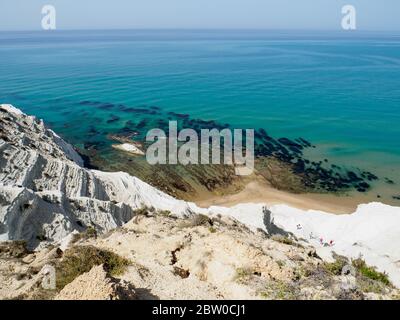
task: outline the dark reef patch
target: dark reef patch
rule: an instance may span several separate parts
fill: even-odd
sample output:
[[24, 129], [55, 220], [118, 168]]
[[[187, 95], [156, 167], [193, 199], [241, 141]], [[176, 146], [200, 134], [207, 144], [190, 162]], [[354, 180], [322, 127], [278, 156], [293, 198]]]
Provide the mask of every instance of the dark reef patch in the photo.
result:
[[[357, 169], [350, 169], [331, 163], [328, 158], [321, 161], [315, 161], [304, 156], [304, 151], [309, 148], [317, 148], [310, 141], [302, 137], [292, 139], [285, 137], [275, 138], [269, 135], [264, 128], [255, 129], [255, 159], [274, 159], [284, 164], [301, 182], [304, 187], [304, 191], [325, 192], [339, 192], [353, 190], [363, 193], [371, 189], [371, 182], [378, 180], [377, 176], [370, 172]], [[115, 104], [96, 101], [80, 101], [80, 105], [90, 106], [113, 112], [106, 122], [113, 123], [125, 118], [120, 113], [132, 114], [132, 119], [126, 121], [124, 125], [112, 132], [100, 133], [94, 126], [90, 126], [87, 135], [89, 139], [85, 145], [100, 150], [105, 147], [98, 143], [99, 135], [117, 135], [127, 138], [132, 138], [146, 146], [145, 137], [148, 130], [155, 128], [162, 129], [168, 135], [169, 120], [177, 121], [179, 131], [183, 128], [190, 128], [194, 130], [200, 135], [202, 129], [220, 129], [231, 128], [231, 125], [213, 120], [191, 118], [189, 114], [166, 111], [157, 106], [138, 106], [132, 107], [122, 104]], [[212, 180], [204, 181], [206, 186], [214, 188]], [[392, 180], [385, 178], [386, 183], [393, 184]]]
[[140, 107], [128, 107], [124, 105], [119, 105], [119, 109], [124, 112], [133, 113], [143, 114], [156, 115], [157, 113], [157, 111], [153, 109], [144, 108]]
[[99, 132], [92, 124], [88, 129], [88, 136], [92, 137], [100, 134], [100, 130]]
[[389, 184], [393, 185], [394, 183], [395, 185], [394, 181], [386, 177], [384, 178], [386, 183]]
[[120, 117], [113, 115], [107, 120], [107, 122], [108, 124], [116, 122], [120, 120]]

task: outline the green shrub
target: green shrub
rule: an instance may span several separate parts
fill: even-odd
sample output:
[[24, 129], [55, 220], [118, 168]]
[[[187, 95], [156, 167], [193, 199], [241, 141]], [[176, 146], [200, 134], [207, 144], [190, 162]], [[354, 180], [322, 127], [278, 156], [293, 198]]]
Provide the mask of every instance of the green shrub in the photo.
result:
[[276, 281], [268, 284], [265, 289], [259, 294], [261, 298], [265, 299], [278, 300], [295, 300], [298, 298], [299, 292], [298, 288], [294, 285], [291, 283], [287, 283], [283, 281]]
[[157, 214], [164, 217], [169, 217], [171, 215], [171, 211], [167, 210], [159, 210], [161, 211], [157, 211]]
[[280, 235], [274, 235], [270, 238], [273, 240], [287, 245], [296, 245], [296, 244], [293, 240], [288, 237]]
[[85, 232], [88, 239], [89, 238], [97, 238], [97, 232], [95, 228], [91, 226], [89, 226], [86, 230]]
[[81, 233], [74, 234], [72, 239], [72, 243], [75, 243], [81, 240], [87, 240], [93, 238], [95, 238], [96, 239], [98, 235], [96, 230], [94, 227], [90, 226], [83, 232]]
[[217, 232], [216, 228], [210, 226], [208, 229], [210, 233], [216, 233]]
[[369, 279], [380, 282], [387, 286], [391, 286], [391, 283], [389, 279], [387, 274], [385, 273], [378, 272], [375, 267], [368, 266], [364, 260], [360, 258], [359, 258], [352, 261], [353, 266], [354, 266], [361, 275]]
[[65, 252], [64, 257], [56, 266], [56, 281], [57, 289], [61, 290], [66, 285], [71, 282], [77, 277], [82, 274], [90, 271], [95, 266], [104, 265], [105, 269], [110, 275], [115, 276], [122, 274], [130, 264], [130, 261], [110, 251], [104, 250], [91, 246], [78, 246], [70, 249]]
[[347, 263], [348, 262], [344, 259], [340, 258], [336, 258], [335, 262], [331, 263], [324, 263], [324, 265], [325, 269], [334, 275], [341, 275], [343, 269]]
[[251, 268], [245, 267], [241, 267], [243, 268], [238, 268], [236, 269], [235, 280], [241, 280], [241, 279], [249, 277], [254, 274], [254, 272]]
[[282, 268], [286, 265], [286, 262], [282, 260], [278, 260], [276, 261], [279, 267]]

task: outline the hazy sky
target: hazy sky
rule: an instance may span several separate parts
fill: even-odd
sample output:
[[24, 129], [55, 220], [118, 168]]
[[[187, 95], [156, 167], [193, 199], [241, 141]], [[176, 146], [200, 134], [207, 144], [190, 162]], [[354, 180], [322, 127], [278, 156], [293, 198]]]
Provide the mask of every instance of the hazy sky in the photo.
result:
[[335, 30], [340, 29], [342, 16], [341, 11], [342, 5], [351, 4], [357, 8], [357, 29], [362, 30], [393, 30], [400, 31], [400, 0], [0, 0], [0, 30], [39, 30], [41, 26], [41, 9], [44, 4], [53, 4], [57, 11], [57, 29], [77, 29], [152, 28], [239, 28], [296, 29], [325, 29]]

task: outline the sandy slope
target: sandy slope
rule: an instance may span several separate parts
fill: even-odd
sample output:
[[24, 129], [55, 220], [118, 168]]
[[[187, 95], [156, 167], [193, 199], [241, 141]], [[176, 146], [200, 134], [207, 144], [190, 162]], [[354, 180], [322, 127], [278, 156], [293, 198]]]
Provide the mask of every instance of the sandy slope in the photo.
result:
[[[125, 225], [97, 238], [82, 237], [76, 242], [70, 242], [64, 253], [57, 249], [44, 249], [33, 254], [21, 253], [14, 247], [0, 244], [0, 298], [39, 299], [69, 299], [93, 300], [137, 299], [141, 300], [156, 299], [288, 299], [398, 299], [400, 291], [376, 282], [369, 282], [353, 271], [347, 274], [330, 272], [327, 266], [316, 254], [311, 246], [281, 237], [270, 237], [261, 231], [252, 232], [244, 225], [229, 217], [218, 217], [211, 219], [204, 216], [194, 216], [189, 219], [178, 219], [159, 212], [144, 211]], [[38, 286], [43, 276], [38, 270], [44, 265], [58, 265], [63, 263], [71, 251], [78, 253], [87, 247], [111, 251], [132, 263], [118, 276], [112, 276], [106, 272], [105, 265], [94, 265], [85, 273], [78, 275], [58, 291], [44, 291]]]

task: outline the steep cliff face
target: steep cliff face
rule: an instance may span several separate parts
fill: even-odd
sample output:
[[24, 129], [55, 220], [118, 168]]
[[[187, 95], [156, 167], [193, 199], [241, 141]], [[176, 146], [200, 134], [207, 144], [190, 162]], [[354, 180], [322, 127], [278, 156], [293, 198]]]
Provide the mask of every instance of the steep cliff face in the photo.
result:
[[82, 167], [83, 161], [73, 148], [53, 132], [45, 127], [43, 121], [24, 114], [10, 105], [2, 105], [0, 109], [0, 238], [4, 240], [26, 239], [31, 247], [35, 247], [44, 241], [59, 241], [74, 230], [82, 231], [90, 226], [101, 232], [106, 232], [129, 221], [133, 217], [135, 209], [145, 206], [151, 206], [164, 210], [170, 210], [179, 215], [187, 215], [192, 212], [191, 205], [174, 199], [139, 180], [124, 173], [109, 173], [88, 170]]
[[367, 263], [378, 267], [379, 271], [389, 273], [391, 279], [396, 285], [400, 286], [400, 251], [398, 247], [400, 240], [400, 208], [374, 203], [360, 206], [354, 214], [337, 216], [318, 211], [303, 211], [282, 205], [268, 206], [264, 204], [243, 204], [230, 208], [217, 207], [201, 208], [192, 203], [176, 199], [154, 188], [137, 178], [122, 172], [108, 173], [84, 168], [82, 159], [72, 147], [44, 125], [43, 121], [24, 114], [19, 110], [9, 105], [0, 105], [0, 240], [26, 240], [31, 249], [40, 248], [49, 243], [59, 243], [73, 232], [81, 232], [92, 226], [98, 233], [104, 233], [125, 224], [137, 214], [136, 210], [145, 207], [152, 207], [157, 211], [169, 211], [174, 217], [187, 217], [197, 214], [212, 216], [229, 216], [244, 224], [253, 231], [260, 229], [270, 235], [277, 234], [284, 236], [294, 237], [314, 246], [322, 259], [331, 260], [333, 252], [355, 259], [361, 254]]

